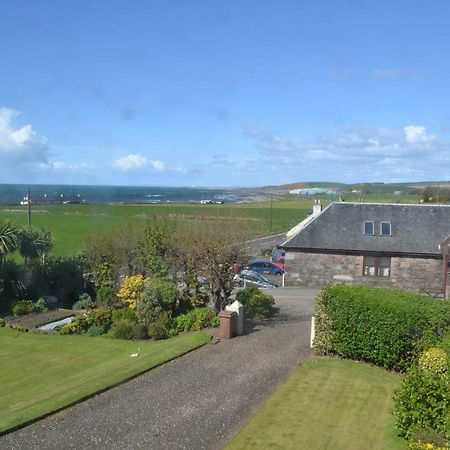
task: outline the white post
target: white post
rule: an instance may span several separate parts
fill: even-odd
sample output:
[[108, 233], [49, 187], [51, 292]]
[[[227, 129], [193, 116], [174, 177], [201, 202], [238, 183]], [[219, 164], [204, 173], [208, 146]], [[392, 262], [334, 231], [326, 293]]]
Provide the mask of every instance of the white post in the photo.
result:
[[310, 344], [310, 348], [312, 348], [314, 347], [315, 331], [315, 320], [316, 320], [314, 316], [311, 319], [311, 331]]
[[282, 287], [285, 287], [285, 274], [283, 271], [282, 278]]
[[237, 300], [230, 305], [229, 305], [224, 308], [228, 311], [233, 311], [237, 313], [236, 335], [238, 336], [244, 334], [244, 306]]

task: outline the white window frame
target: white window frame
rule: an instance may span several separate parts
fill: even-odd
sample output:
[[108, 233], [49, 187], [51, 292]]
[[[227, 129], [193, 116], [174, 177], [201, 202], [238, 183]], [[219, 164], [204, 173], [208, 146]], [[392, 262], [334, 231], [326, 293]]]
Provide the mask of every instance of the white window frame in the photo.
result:
[[[369, 236], [374, 236], [375, 234], [375, 222], [373, 221], [364, 221], [363, 226], [363, 234]], [[371, 233], [366, 233], [366, 223], [370, 223], [372, 224], [372, 228], [373, 232]]]
[[[383, 236], [388, 237], [392, 236], [392, 226], [390, 221], [381, 221], [380, 224], [380, 236]], [[382, 231], [383, 224], [388, 224], [389, 226], [389, 234], [383, 234]]]

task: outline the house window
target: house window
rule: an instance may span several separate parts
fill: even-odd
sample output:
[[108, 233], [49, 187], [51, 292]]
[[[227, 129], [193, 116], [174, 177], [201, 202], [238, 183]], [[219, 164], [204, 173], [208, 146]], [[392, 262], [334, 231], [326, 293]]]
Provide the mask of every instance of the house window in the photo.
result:
[[379, 257], [365, 256], [363, 259], [363, 276], [386, 277], [390, 277], [390, 258], [386, 257]]
[[364, 224], [364, 234], [367, 235], [374, 235], [374, 222], [372, 221], [365, 221]]
[[391, 236], [391, 223], [389, 222], [381, 222], [380, 225], [380, 234], [383, 236]]

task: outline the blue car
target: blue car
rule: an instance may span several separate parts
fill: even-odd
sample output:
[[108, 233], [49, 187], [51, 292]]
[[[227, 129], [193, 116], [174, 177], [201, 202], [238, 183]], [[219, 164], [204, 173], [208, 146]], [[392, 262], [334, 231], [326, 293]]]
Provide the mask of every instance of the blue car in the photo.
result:
[[269, 275], [276, 275], [280, 276], [283, 275], [284, 271], [282, 268], [278, 267], [270, 261], [259, 259], [253, 259], [249, 261], [248, 266], [249, 270], [259, 273], [263, 273]]

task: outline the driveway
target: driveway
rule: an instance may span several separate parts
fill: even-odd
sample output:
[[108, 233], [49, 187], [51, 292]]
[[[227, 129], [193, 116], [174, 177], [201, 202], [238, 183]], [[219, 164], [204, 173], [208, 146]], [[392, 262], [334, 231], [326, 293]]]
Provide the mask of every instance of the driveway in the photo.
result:
[[273, 291], [279, 311], [276, 317], [258, 325], [249, 334], [226, 341], [215, 341], [191, 353], [142, 375], [123, 385], [110, 390], [82, 403], [13, 433], [0, 437], [0, 449], [161, 449], [221, 449], [281, 382], [286, 379], [299, 364], [309, 357], [310, 321], [316, 290], [299, 288], [281, 288]]

